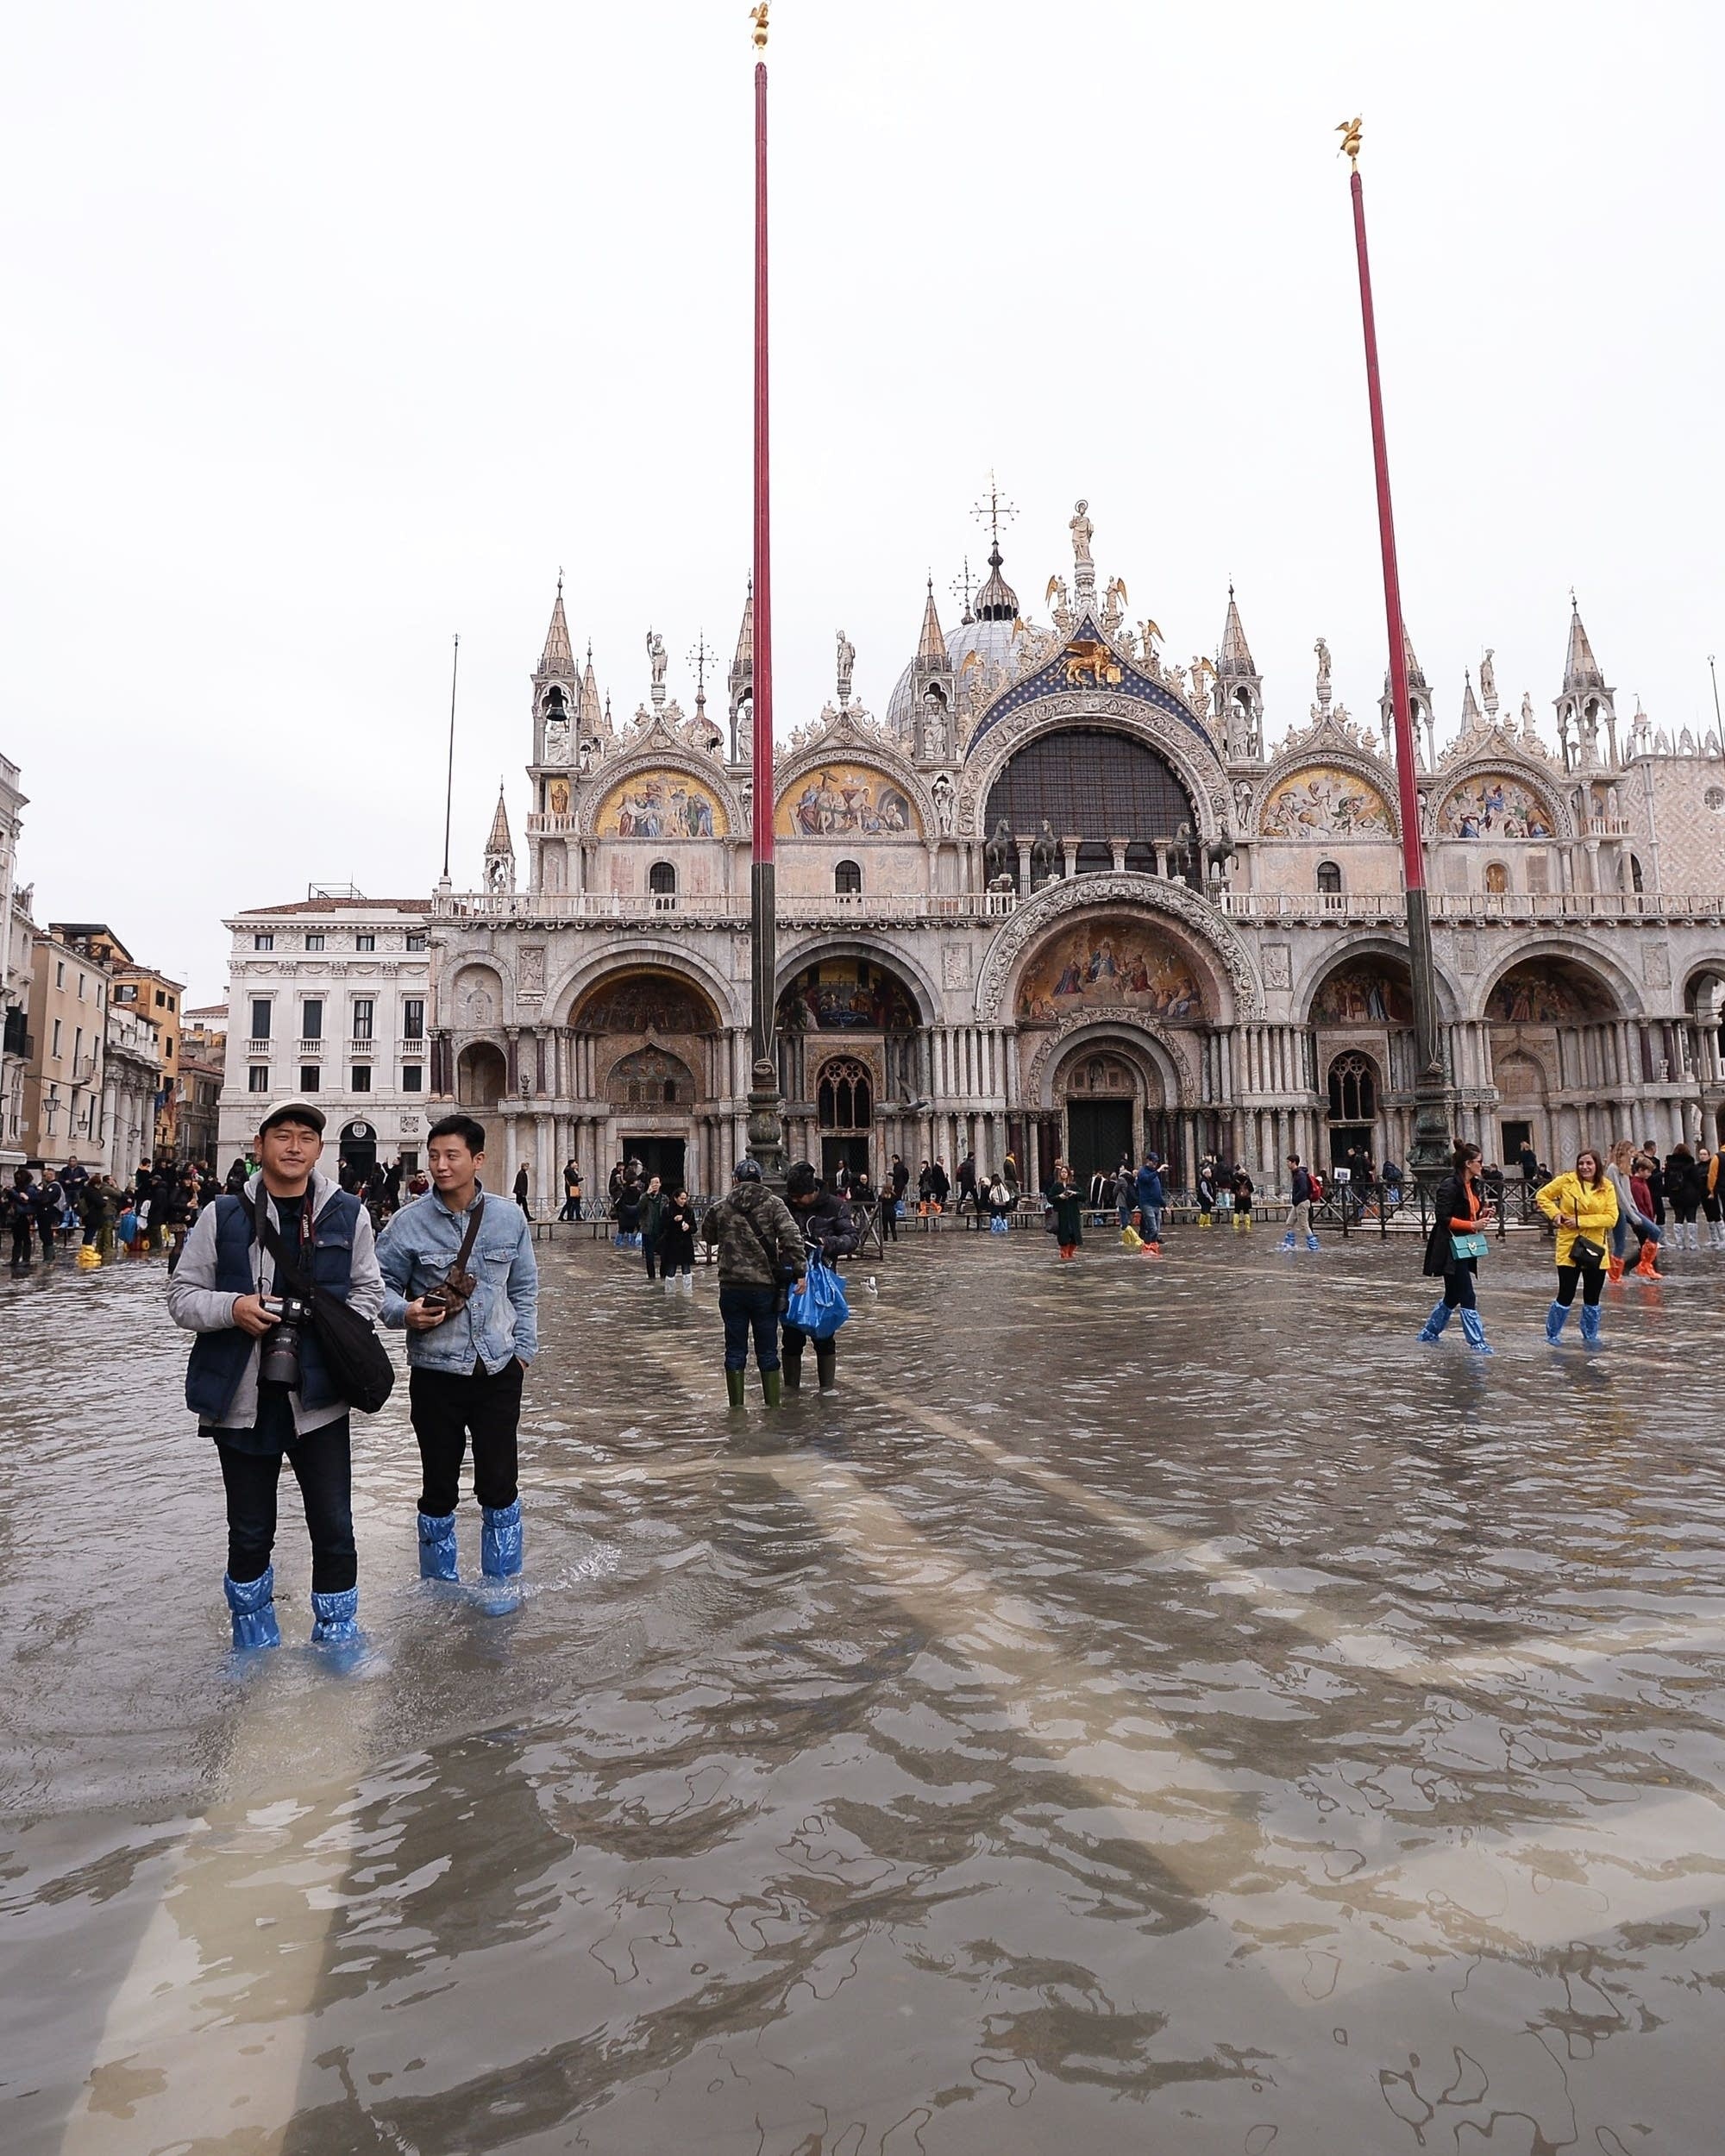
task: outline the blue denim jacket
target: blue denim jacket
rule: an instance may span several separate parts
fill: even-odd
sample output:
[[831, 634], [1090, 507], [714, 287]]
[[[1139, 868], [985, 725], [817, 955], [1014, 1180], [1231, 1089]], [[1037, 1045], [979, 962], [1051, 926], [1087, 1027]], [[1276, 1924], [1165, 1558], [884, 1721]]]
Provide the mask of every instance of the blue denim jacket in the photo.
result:
[[[537, 1353], [537, 1271], [525, 1216], [517, 1206], [482, 1189], [474, 1202], [484, 1200], [485, 1211], [467, 1269], [478, 1283], [465, 1308], [429, 1331], [407, 1330], [410, 1366], [470, 1375], [478, 1361], [494, 1376], [514, 1357], [529, 1363]], [[405, 1328], [406, 1305], [441, 1282], [455, 1263], [472, 1211], [456, 1215], [434, 1190], [406, 1206], [390, 1220], [378, 1244], [377, 1258], [386, 1288], [381, 1318], [386, 1326]]]

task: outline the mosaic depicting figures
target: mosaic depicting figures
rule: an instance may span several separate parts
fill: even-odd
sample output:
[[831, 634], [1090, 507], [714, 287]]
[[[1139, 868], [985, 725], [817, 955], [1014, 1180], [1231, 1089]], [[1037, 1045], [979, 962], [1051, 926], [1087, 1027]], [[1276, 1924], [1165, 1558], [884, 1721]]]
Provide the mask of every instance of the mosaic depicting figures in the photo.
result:
[[1107, 920], [1076, 924], [1044, 945], [1026, 972], [1019, 988], [1018, 1006], [1021, 1019], [1053, 1022], [1088, 1006], [1127, 1007], [1170, 1021], [1203, 1017], [1203, 995], [1185, 957], [1170, 939], [1133, 920]]
[[864, 960], [842, 957], [823, 961], [805, 969], [781, 994], [778, 1023], [792, 1030], [910, 1031], [919, 1024], [915, 1004], [903, 984], [884, 968]]
[[1376, 789], [1349, 771], [1333, 767], [1315, 767], [1295, 773], [1279, 784], [1265, 803], [1260, 819], [1260, 830], [1267, 836], [1296, 838], [1325, 838], [1366, 835], [1391, 836], [1394, 827], [1388, 805]]
[[699, 781], [679, 771], [658, 771], [640, 774], [622, 782], [606, 798], [595, 818], [595, 835], [626, 838], [709, 838], [729, 830], [724, 812], [716, 795]]
[[1573, 982], [1555, 967], [1529, 962], [1511, 968], [1492, 990], [1487, 1002], [1490, 1016], [1509, 1024], [1540, 1025], [1568, 1022], [1585, 1014]]
[[1407, 982], [1380, 967], [1365, 964], [1340, 968], [1325, 981], [1313, 1004], [1312, 1017], [1315, 1024], [1340, 1025], [1389, 1024], [1402, 1025], [1412, 1024], [1411, 996]]
[[876, 769], [845, 763], [826, 764], [791, 786], [779, 799], [775, 830], [779, 837], [878, 837], [920, 836], [915, 808], [903, 791]]
[[1554, 836], [1548, 812], [1528, 788], [1507, 774], [1489, 774], [1461, 784], [1448, 795], [1438, 818], [1439, 830], [1443, 836], [1465, 838], [1548, 839]]
[[661, 973], [642, 972], [605, 981], [593, 991], [572, 1020], [580, 1031], [593, 1033], [636, 1033], [650, 1031], [663, 1035], [702, 1033], [713, 1028], [715, 1019], [697, 992], [674, 977]]

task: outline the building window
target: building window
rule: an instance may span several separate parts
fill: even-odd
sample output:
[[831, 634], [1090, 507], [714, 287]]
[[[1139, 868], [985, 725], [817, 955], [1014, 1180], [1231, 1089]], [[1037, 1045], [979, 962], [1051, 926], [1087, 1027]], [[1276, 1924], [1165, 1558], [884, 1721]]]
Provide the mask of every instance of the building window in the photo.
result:
[[166, 1058], [170, 1061], [172, 1059], [174, 1051], [172, 1037], [169, 1037], [163, 1041], [163, 1052]]
[[649, 869], [649, 893], [656, 896], [664, 897], [674, 896], [677, 889], [676, 873], [674, 864], [659, 861], [652, 864]]
[[859, 895], [862, 888], [862, 871], [859, 863], [850, 860], [844, 860], [837, 863], [834, 871], [834, 892], [838, 896]]
[[411, 932], [405, 936], [405, 948], [408, 952], [425, 952], [428, 948], [428, 937], [424, 932]]
[[63, 988], [65, 982], [65, 964], [63, 961], [56, 962], [56, 987]]
[[83, 1027], [75, 1028], [73, 1056], [74, 1065], [82, 1061]]
[[1505, 895], [1510, 888], [1508, 868], [1502, 862], [1492, 862], [1486, 865], [1484, 874], [1484, 888], [1489, 894]]
[[1339, 864], [1331, 860], [1319, 862], [1316, 872], [1316, 886], [1319, 892], [1324, 894], [1339, 894], [1343, 888], [1342, 872]]
[[167, 1007], [170, 1012], [177, 1012], [177, 999], [171, 995], [166, 998]]
[[248, 1067], [248, 1091], [253, 1094], [267, 1094], [269, 1089], [270, 1067], [267, 1064], [254, 1064]]
[[1639, 858], [1632, 854], [1628, 858], [1630, 887], [1634, 894], [1642, 894], [1644, 891], [1644, 873]]
[[301, 1065], [299, 1075], [299, 1089], [304, 1094], [315, 1094], [321, 1088], [321, 1067], [316, 1063]]
[[1355, 1052], [1339, 1057], [1331, 1067], [1328, 1081], [1329, 1119], [1335, 1123], [1357, 1124], [1373, 1122], [1376, 1116], [1376, 1073], [1369, 1060]]
[[307, 998], [303, 1004], [301, 1037], [305, 1041], [321, 1041], [323, 1035], [323, 1000]]
[[360, 952], [368, 952], [374, 951], [376, 948], [376, 940], [374, 932], [361, 931], [356, 934], [354, 949]]
[[62, 1023], [61, 1018], [55, 1018], [53, 1021], [51, 1056], [57, 1059], [60, 1054]]
[[424, 1036], [424, 1004], [423, 999], [405, 999], [403, 1006], [403, 1038], [415, 1040], [423, 1039]]
[[367, 1092], [372, 1089], [372, 1069], [369, 1064], [355, 1063], [350, 1069], [350, 1090], [356, 1094]]
[[309, 931], [305, 937], [305, 950], [309, 952], [323, 952], [325, 948], [325, 937], [323, 931]]
[[370, 1040], [373, 1037], [374, 1002], [373, 999], [356, 999], [354, 1003], [351, 1037], [355, 1040]]
[[423, 1091], [423, 1065], [417, 1063], [404, 1063], [401, 1072], [401, 1087], [403, 1091], [415, 1092]]
[[262, 952], [273, 951], [274, 945], [273, 935], [270, 932], [254, 932], [254, 951]]
[[827, 1062], [819, 1073], [817, 1098], [819, 1119], [823, 1129], [840, 1132], [860, 1131], [869, 1128], [872, 1121], [872, 1085], [866, 1066], [850, 1057]]
[[135, 1004], [137, 998], [137, 987], [135, 983], [122, 983], [116, 986], [114, 993], [115, 1000], [121, 1003]]
[[166, 1000], [164, 990], [157, 989], [154, 993], [154, 1005], [158, 1009], [165, 1006]]
[[269, 1039], [272, 1031], [272, 1002], [267, 999], [253, 999], [251, 1006], [251, 1019], [250, 1037], [259, 1040]]
[[85, 1000], [86, 977], [80, 972], [78, 976], [78, 1000]]

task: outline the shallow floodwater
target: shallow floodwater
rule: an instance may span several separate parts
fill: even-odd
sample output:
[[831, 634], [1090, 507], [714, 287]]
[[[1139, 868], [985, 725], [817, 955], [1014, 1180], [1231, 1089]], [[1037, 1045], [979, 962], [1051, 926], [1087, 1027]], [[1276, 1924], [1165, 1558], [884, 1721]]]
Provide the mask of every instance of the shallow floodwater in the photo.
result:
[[[563, 2150], [799, 2156], [1420, 2152], [1698, 2153], [1719, 2147], [1725, 1978], [1725, 1484], [1720, 1470], [1725, 1256], [1672, 1257], [1668, 1284], [1609, 1293], [1605, 1353], [1545, 1347], [1546, 1245], [1521, 1238], [1481, 1268], [1494, 1360], [1413, 1344], [1429, 1300], [1411, 1241], [1281, 1257], [1265, 1232], [1179, 1232], [1158, 1268], [1093, 1239], [1062, 1269], [1045, 1235], [946, 1236], [853, 1263], [838, 1395], [726, 1417], [710, 1271], [690, 1301], [646, 1285], [636, 1260], [583, 1242], [543, 1250], [546, 1351], [526, 1387], [527, 1592], [508, 1615], [416, 1579], [417, 1463], [401, 1396], [357, 1442], [364, 1659], [342, 1672], [306, 1648], [308, 1554], [290, 1479], [277, 1557], [284, 1650], [242, 1670], [227, 1653], [219, 1476], [179, 1401], [185, 1341], [165, 1322], [160, 1264], [0, 1287], [0, 2148], [183, 2156]], [[461, 1519], [463, 1572], [477, 1570], [477, 1512]]]

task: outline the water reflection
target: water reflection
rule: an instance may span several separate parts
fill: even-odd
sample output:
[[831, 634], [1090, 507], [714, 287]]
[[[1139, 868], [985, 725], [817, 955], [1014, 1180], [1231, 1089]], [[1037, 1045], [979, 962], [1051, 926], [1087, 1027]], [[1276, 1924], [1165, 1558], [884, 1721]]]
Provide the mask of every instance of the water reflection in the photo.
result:
[[[1493, 1361], [1416, 1351], [1413, 1270], [1374, 1250], [1326, 1251], [1321, 1274], [1194, 1236], [1155, 1274], [1100, 1250], [1057, 1275], [1033, 1237], [906, 1248], [845, 1334], [841, 1395], [726, 1424], [709, 1303], [661, 1298], [600, 1250], [551, 1258], [550, 1357], [529, 1397], [530, 1592], [500, 1623], [461, 1596], [430, 1602], [411, 1575], [415, 1459], [398, 1402], [367, 1439], [359, 1526], [372, 1663], [342, 1683], [298, 1648], [241, 1678], [223, 1660], [216, 1477], [175, 1407], [179, 1356], [147, 1275], [38, 1283], [0, 1300], [9, 1386], [3, 1507], [7, 1984], [8, 2148], [483, 2149], [931, 2151], [1710, 2147], [1709, 2028], [1725, 1965], [1709, 1915], [1721, 1885], [1722, 1492], [1707, 1386], [1722, 1298], [1702, 1265], [1672, 1280], [1657, 1319], [1614, 1299], [1605, 1357], [1552, 1357], [1537, 1330], [1547, 1280], [1534, 1250], [1493, 1257]], [[129, 1523], [119, 1551], [90, 1523], [56, 1545], [34, 1530], [45, 1484], [65, 1520]], [[304, 1608], [304, 1555], [285, 1554], [284, 1632]]]

